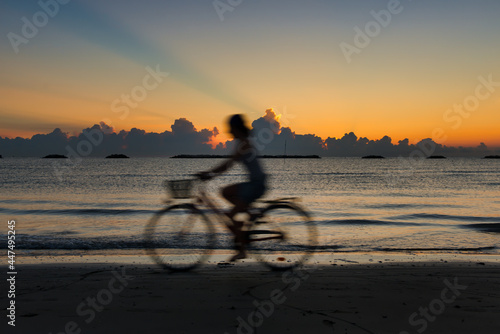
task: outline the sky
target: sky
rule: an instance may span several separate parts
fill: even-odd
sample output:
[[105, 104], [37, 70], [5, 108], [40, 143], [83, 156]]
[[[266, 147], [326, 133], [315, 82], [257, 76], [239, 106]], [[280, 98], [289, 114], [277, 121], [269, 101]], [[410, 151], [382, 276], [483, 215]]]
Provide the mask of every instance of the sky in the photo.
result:
[[84, 129], [103, 122], [117, 131], [136, 128], [159, 133], [169, 130], [177, 119], [188, 119], [198, 130], [219, 128], [213, 142], [226, 142], [223, 124], [228, 115], [242, 112], [251, 121], [262, 117], [271, 107], [283, 126], [298, 134], [310, 134], [323, 138], [341, 138], [349, 132], [376, 141], [388, 135], [394, 143], [407, 138], [412, 145], [428, 137], [445, 146], [477, 146], [483, 143], [489, 147], [500, 147], [500, 41], [500, 2], [495, 0], [454, 0], [326, 1], [266, 0], [100, 1], [58, 0], [25, 1], [5, 0], [0, 4], [0, 69], [0, 137], [30, 137], [36, 134], [47, 134], [58, 128], [75, 137]]

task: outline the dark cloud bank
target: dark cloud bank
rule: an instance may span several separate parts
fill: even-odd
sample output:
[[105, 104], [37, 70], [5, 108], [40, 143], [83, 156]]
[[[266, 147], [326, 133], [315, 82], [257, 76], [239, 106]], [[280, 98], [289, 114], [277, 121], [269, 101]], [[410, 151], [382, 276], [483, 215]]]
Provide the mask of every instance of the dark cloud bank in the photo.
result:
[[[148, 132], [136, 128], [126, 131], [115, 132], [114, 129], [104, 123], [85, 129], [77, 136], [70, 136], [57, 128], [52, 133], [34, 135], [31, 139], [19, 138], [0, 138], [0, 154], [6, 157], [39, 157], [49, 154], [60, 154], [83, 157], [88, 156], [102, 157], [110, 154], [121, 153], [131, 156], [170, 156], [178, 154], [226, 154], [231, 152], [232, 142], [220, 143], [215, 146], [212, 143], [219, 133], [218, 128], [197, 130], [191, 121], [181, 117], [175, 121], [170, 130], [159, 133]], [[252, 122], [252, 134], [255, 143], [261, 154], [284, 154], [286, 145], [286, 154], [293, 155], [314, 154], [322, 156], [351, 157], [370, 155], [380, 155], [388, 157], [401, 156], [443, 155], [448, 156], [481, 156], [500, 153], [500, 149], [489, 148], [482, 143], [476, 147], [451, 147], [435, 143], [430, 139], [424, 139], [415, 145], [410, 145], [407, 138], [394, 144], [389, 136], [373, 141], [363, 137], [358, 137], [353, 133], [346, 133], [343, 137], [323, 139], [313, 134], [297, 134], [289, 127], [282, 126], [279, 119], [270, 108], [264, 116]]]

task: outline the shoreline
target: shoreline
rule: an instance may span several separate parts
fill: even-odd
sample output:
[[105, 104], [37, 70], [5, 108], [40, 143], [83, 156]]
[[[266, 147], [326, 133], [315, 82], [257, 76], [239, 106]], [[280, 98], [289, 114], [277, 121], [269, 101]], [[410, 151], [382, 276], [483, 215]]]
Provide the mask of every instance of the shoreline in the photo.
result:
[[[500, 254], [492, 253], [468, 253], [446, 252], [392, 252], [374, 251], [372, 252], [331, 252], [315, 253], [305, 265], [329, 265], [334, 263], [341, 264], [403, 263], [409, 264], [441, 262], [460, 263], [474, 263], [487, 262], [500, 265]], [[144, 249], [100, 250], [49, 250], [32, 250], [18, 249], [16, 263], [23, 265], [69, 263], [109, 263], [154, 265], [154, 261], [150, 259]], [[215, 264], [223, 262], [233, 254], [234, 250], [214, 250], [206, 264]], [[248, 258], [239, 263], [258, 263], [250, 251]]]
[[191, 272], [170, 274], [150, 264], [125, 262], [104, 262], [90, 263], [81, 258], [79, 262], [27, 264], [19, 263], [16, 290], [16, 327], [8, 326], [6, 333], [201, 333], [305, 333], [309, 332], [320, 333], [417, 333], [425, 327], [426, 333], [497, 333], [500, 326], [500, 263], [495, 262], [405, 262], [358, 264], [348, 262], [341, 264], [309, 264], [299, 269], [273, 273], [261, 264], [249, 262], [224, 265], [209, 263]]

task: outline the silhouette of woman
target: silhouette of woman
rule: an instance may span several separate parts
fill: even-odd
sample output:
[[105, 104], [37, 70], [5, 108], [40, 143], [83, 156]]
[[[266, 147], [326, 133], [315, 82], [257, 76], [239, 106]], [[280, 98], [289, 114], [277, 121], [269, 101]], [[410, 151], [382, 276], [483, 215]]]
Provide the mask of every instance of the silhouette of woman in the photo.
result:
[[227, 186], [222, 189], [222, 196], [235, 206], [225, 214], [231, 219], [232, 225], [227, 225], [235, 237], [236, 248], [238, 252], [229, 261], [234, 261], [238, 259], [242, 259], [246, 257], [246, 250], [242, 232], [243, 222], [234, 220], [236, 213], [246, 212], [251, 203], [263, 195], [266, 190], [266, 175], [262, 168], [257, 156], [257, 152], [249, 140], [250, 130], [246, 125], [241, 114], [235, 114], [229, 118], [230, 134], [237, 140], [235, 151], [229, 159], [213, 169], [199, 174], [202, 179], [209, 179], [228, 170], [236, 162], [240, 162], [246, 167], [248, 174], [248, 181]]

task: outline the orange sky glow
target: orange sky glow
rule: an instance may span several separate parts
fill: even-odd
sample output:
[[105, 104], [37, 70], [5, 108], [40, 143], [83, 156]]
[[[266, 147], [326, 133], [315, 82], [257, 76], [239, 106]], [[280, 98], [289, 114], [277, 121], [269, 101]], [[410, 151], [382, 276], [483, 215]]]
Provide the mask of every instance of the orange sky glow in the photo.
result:
[[[370, 44], [347, 57], [341, 46], [346, 43], [356, 46], [355, 28], [373, 20], [370, 10], [383, 10], [379, 3], [361, 2], [355, 6], [338, 1], [307, 7], [294, 0], [285, 8], [270, 4], [264, 12], [256, 7], [240, 8], [221, 22], [213, 9], [191, 4], [164, 5], [169, 9], [148, 6], [137, 8], [131, 3], [117, 5], [112, 2], [87, 1], [70, 4], [28, 43], [19, 45], [17, 52], [6, 38], [0, 52], [3, 68], [0, 74], [0, 137], [25, 137], [40, 133], [49, 133], [56, 127], [72, 135], [103, 120], [117, 130], [137, 128], [152, 132], [168, 131], [176, 119], [187, 118], [197, 129], [217, 127], [221, 132], [212, 142], [225, 141], [224, 124], [227, 115], [245, 113], [250, 122], [262, 116], [266, 109], [273, 108], [284, 126], [299, 134], [314, 134], [324, 139], [354, 132], [357, 136], [375, 140], [388, 135], [394, 144], [407, 137], [412, 144], [428, 137], [446, 146], [476, 146], [483, 142], [489, 147], [500, 147], [500, 44], [492, 43], [500, 26], [496, 13], [500, 12], [499, 2], [486, 2], [482, 5], [442, 3], [440, 12], [425, 2], [407, 4], [397, 18], [370, 40]], [[4, 10], [13, 16], [2, 23], [5, 30], [20, 33], [20, 17], [38, 9], [35, 4], [15, 4]], [[72, 20], [91, 23], [84, 32], [71, 24]], [[463, 17], [468, 20], [458, 22], [455, 17]]]

